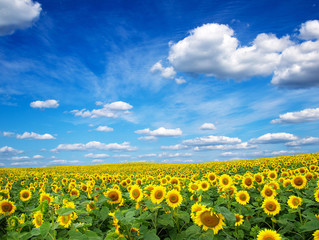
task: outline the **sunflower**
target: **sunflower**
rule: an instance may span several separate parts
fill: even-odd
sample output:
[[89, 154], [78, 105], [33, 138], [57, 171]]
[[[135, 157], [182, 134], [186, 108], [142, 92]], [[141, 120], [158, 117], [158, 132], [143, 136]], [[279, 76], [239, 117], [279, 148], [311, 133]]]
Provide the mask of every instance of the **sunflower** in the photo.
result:
[[290, 208], [297, 209], [302, 203], [302, 199], [299, 197], [295, 196], [291, 195], [293, 196], [290, 196], [287, 202]]
[[130, 197], [131, 199], [137, 201], [135, 202], [140, 202], [142, 200], [143, 196], [142, 189], [137, 185], [133, 185], [131, 188], [130, 193], [129, 191]]
[[262, 184], [264, 182], [264, 178], [262, 174], [257, 173], [257, 174], [254, 175], [254, 179], [258, 184]]
[[70, 192], [70, 196], [74, 198], [78, 198], [80, 194], [80, 191], [75, 188], [73, 188]]
[[200, 189], [199, 184], [198, 186], [197, 182], [191, 182], [188, 184], [188, 188], [189, 192], [194, 193]]
[[166, 194], [166, 201], [168, 205], [174, 209], [179, 206], [180, 206], [183, 200], [183, 198], [180, 193], [180, 192], [174, 189], [170, 191]]
[[109, 203], [114, 204], [121, 203], [122, 199], [122, 195], [121, 191], [120, 191], [116, 189], [111, 189], [105, 193], [103, 194], [107, 197], [111, 199], [111, 200], [108, 201]]
[[93, 210], [94, 208], [95, 210], [95, 204], [92, 200], [91, 202], [88, 202], [90, 203], [86, 205], [86, 210], [89, 212]]
[[307, 183], [307, 179], [303, 176], [302, 175], [298, 175], [296, 176], [295, 176], [291, 182], [291, 183], [294, 188], [301, 189], [305, 188]]
[[195, 223], [199, 226], [203, 226], [203, 230], [206, 231], [209, 229], [211, 229], [213, 230], [215, 235], [217, 234], [219, 230], [223, 229], [223, 226], [226, 224], [222, 221], [225, 219], [223, 215], [222, 214], [213, 212], [210, 208], [204, 208], [203, 210], [199, 211], [196, 215]]
[[244, 220], [243, 219], [243, 215], [238, 214], [236, 213], [235, 215], [236, 219], [235, 226], [239, 226], [243, 224]]
[[67, 214], [69, 215], [62, 215], [58, 217], [57, 221], [61, 223], [59, 224], [65, 228], [68, 228], [72, 222], [72, 214]]
[[268, 197], [270, 198], [265, 198], [264, 203], [263, 201], [262, 207], [265, 213], [269, 215], [275, 216], [276, 215], [280, 212], [281, 208], [279, 202], [273, 197]]
[[164, 199], [166, 194], [166, 188], [162, 186], [155, 186], [153, 190], [151, 192], [151, 196], [150, 194], [151, 200], [152, 202], [157, 204], [161, 203]]
[[319, 201], [319, 188], [314, 194], [315, 199], [318, 203]]
[[9, 215], [15, 212], [16, 208], [16, 207], [13, 202], [12, 202], [8, 200], [4, 200], [0, 201], [0, 212], [1, 216], [3, 213], [3, 215], [7, 214]]
[[319, 230], [317, 230], [313, 233], [314, 239], [315, 240], [319, 240]]
[[210, 183], [207, 181], [203, 181], [200, 183], [200, 187], [203, 191], [207, 191], [209, 188], [210, 187]]
[[33, 218], [34, 218], [32, 222], [36, 228], [38, 228], [42, 225], [43, 221], [43, 213], [42, 215], [41, 211], [37, 211], [33, 216]]
[[268, 172], [268, 178], [273, 179], [271, 180], [277, 179], [278, 176], [276, 171], [272, 171]]
[[271, 187], [267, 185], [266, 184], [263, 188], [263, 190], [261, 192], [261, 196], [265, 198], [270, 197], [274, 197], [278, 194], [275, 189], [274, 189]]
[[207, 176], [208, 180], [212, 182], [216, 181], [217, 177], [215, 173], [209, 173]]
[[248, 192], [246, 191], [238, 191], [236, 195], [236, 201], [242, 205], [246, 205], [249, 201], [250, 200], [250, 196]]
[[7, 225], [9, 230], [14, 230], [18, 227], [19, 223], [19, 221], [18, 217], [14, 216], [11, 216], [11, 217], [7, 219]]
[[225, 174], [224, 173], [221, 177], [220, 175], [219, 182], [219, 186], [223, 188], [226, 188], [232, 185], [233, 181], [232, 179], [229, 175]]
[[281, 234], [278, 234], [275, 230], [265, 229], [259, 232], [257, 236], [257, 240], [280, 240], [282, 239], [280, 235]]
[[194, 221], [195, 221], [196, 215], [196, 213], [204, 209], [205, 207], [204, 205], [197, 203], [196, 203], [192, 205], [191, 210], [191, 217], [193, 220]]
[[20, 193], [20, 199], [23, 201], [27, 201], [31, 198], [31, 194], [30, 190], [21, 190]]
[[52, 198], [49, 193], [47, 193], [43, 192], [42, 194], [41, 192], [40, 199], [40, 203], [41, 203], [46, 200], [47, 200], [48, 204], [51, 205], [53, 200], [53, 196]]
[[254, 186], [253, 184], [254, 178], [250, 176], [246, 176], [248, 177], [244, 177], [242, 180], [242, 184], [244, 188], [253, 188]]

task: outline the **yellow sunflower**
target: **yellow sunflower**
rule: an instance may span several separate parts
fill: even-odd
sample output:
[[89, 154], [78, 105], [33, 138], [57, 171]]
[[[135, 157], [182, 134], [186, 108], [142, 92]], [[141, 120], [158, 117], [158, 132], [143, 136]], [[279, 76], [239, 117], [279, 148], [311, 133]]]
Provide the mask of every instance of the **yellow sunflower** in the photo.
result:
[[243, 224], [244, 220], [243, 219], [243, 215], [238, 214], [236, 213], [235, 215], [236, 219], [235, 226], [239, 226]]
[[275, 197], [277, 194], [276, 190], [271, 187], [267, 185], [266, 184], [263, 188], [263, 190], [261, 192], [261, 196], [265, 198], [270, 197]]
[[278, 234], [275, 230], [265, 229], [259, 232], [257, 236], [257, 240], [280, 240], [282, 239], [280, 235], [281, 234]]
[[166, 195], [166, 188], [162, 186], [155, 186], [153, 190], [151, 192], [151, 196], [150, 194], [151, 200], [152, 202], [158, 204], [160, 204], [164, 199]]
[[194, 193], [200, 189], [200, 187], [197, 182], [191, 182], [188, 184], [188, 188], [189, 192]]
[[318, 203], [319, 201], [319, 188], [314, 194], [315, 199]]
[[296, 175], [298, 176], [295, 176], [291, 182], [291, 184], [294, 188], [301, 189], [305, 188], [307, 183], [307, 179], [305, 177], [301, 175]]
[[254, 179], [252, 176], [247, 176], [243, 178], [242, 181], [242, 186], [245, 188], [252, 188], [254, 187], [253, 183]]
[[204, 209], [205, 207], [204, 205], [197, 203], [196, 203], [192, 205], [191, 210], [191, 217], [193, 220], [194, 221], [195, 221], [196, 213]]
[[168, 205], [174, 209], [179, 206], [180, 206], [183, 200], [183, 198], [180, 193], [180, 192], [174, 189], [170, 191], [166, 194], [166, 201]]
[[33, 216], [33, 218], [34, 218], [32, 222], [36, 228], [38, 228], [42, 225], [43, 221], [43, 213], [42, 215], [41, 211], [37, 211]]
[[273, 179], [271, 180], [277, 179], [277, 175], [278, 176], [276, 171], [271, 171], [269, 172], [268, 173], [268, 178]]
[[262, 184], [264, 181], [264, 176], [261, 174], [258, 173], [254, 175], [254, 179], [258, 184]]
[[122, 195], [121, 191], [120, 191], [116, 189], [111, 189], [105, 193], [103, 194], [107, 197], [111, 199], [111, 200], [107, 201], [111, 204], [114, 204], [121, 203], [122, 199]]
[[293, 196], [290, 196], [287, 202], [290, 208], [297, 209], [302, 203], [302, 199], [299, 197], [295, 196], [291, 195]]
[[78, 198], [80, 194], [80, 191], [78, 189], [74, 188], [71, 190], [70, 191], [70, 196], [73, 196], [74, 198]]
[[204, 208], [203, 210], [199, 211], [196, 215], [195, 223], [199, 226], [203, 226], [203, 230], [206, 231], [209, 229], [211, 229], [213, 230], [215, 235], [218, 234], [219, 230], [223, 229], [223, 226], [226, 224], [222, 221], [225, 219], [223, 215], [222, 214], [213, 212], [210, 208]]
[[58, 217], [57, 221], [61, 223], [59, 224], [65, 228], [68, 228], [72, 222], [72, 214], [67, 214], [69, 215], [62, 215]]
[[203, 180], [200, 184], [200, 188], [204, 191], [207, 191], [209, 189], [210, 185], [210, 183], [209, 182], [204, 180], [204, 182]]
[[219, 186], [223, 188], [227, 188], [233, 184], [233, 180], [232, 179], [229, 175], [225, 174], [222, 174], [224, 175], [220, 176], [219, 181]]
[[262, 206], [263, 209], [266, 214], [274, 216], [278, 214], [280, 212], [281, 208], [279, 202], [273, 197], [268, 197], [270, 198], [265, 198], [265, 199]]
[[13, 202], [12, 202], [8, 200], [4, 200], [0, 201], [0, 212], [1, 216], [3, 213], [3, 215], [7, 214], [9, 215], [15, 212], [16, 208], [16, 207]]
[[40, 199], [39, 198], [40, 202], [41, 203], [46, 200], [47, 200], [48, 204], [51, 205], [53, 200], [53, 196], [52, 198], [49, 193], [47, 193], [43, 192], [42, 194], [41, 192]]
[[315, 240], [319, 240], [319, 230], [317, 230], [313, 233], [314, 239]]
[[246, 205], [250, 200], [250, 196], [248, 192], [246, 191], [238, 191], [236, 195], [236, 198], [235, 198], [238, 203], [242, 205]]
[[131, 199], [137, 202], [140, 202], [141, 201], [143, 197], [143, 193], [141, 187], [140, 189], [139, 185], [133, 185], [131, 188], [130, 193], [129, 191], [130, 197]]
[[32, 194], [31, 194], [30, 190], [21, 190], [20, 193], [20, 199], [23, 201], [28, 201], [31, 197]]
[[214, 182], [218, 179], [217, 178], [216, 174], [211, 172], [211, 173], [208, 174], [207, 177], [209, 181]]
[[90, 203], [86, 205], [86, 210], [89, 212], [93, 210], [94, 208], [95, 210], [95, 204], [92, 200]]

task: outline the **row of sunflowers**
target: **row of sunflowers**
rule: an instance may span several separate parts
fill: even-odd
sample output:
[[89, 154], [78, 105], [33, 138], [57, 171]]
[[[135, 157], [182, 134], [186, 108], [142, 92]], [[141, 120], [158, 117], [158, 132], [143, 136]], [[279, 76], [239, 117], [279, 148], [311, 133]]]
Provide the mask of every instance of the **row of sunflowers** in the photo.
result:
[[0, 169], [0, 239], [78, 239], [82, 240], [115, 239], [144, 239], [148, 240], [167, 239], [217, 239], [298, 240], [319, 239], [319, 153], [247, 160], [191, 164], [137, 163], [62, 167], [16, 169]]

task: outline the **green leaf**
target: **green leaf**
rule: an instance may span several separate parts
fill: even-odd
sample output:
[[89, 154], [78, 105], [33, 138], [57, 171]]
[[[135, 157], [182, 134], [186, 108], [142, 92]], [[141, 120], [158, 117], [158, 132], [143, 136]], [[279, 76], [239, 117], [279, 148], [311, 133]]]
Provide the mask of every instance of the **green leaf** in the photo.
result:
[[31, 233], [29, 232], [25, 232], [23, 233], [22, 233], [19, 235], [19, 239], [22, 240], [26, 240], [31, 238]]
[[31, 235], [33, 236], [37, 236], [40, 235], [40, 229], [38, 228], [33, 228], [31, 231]]
[[75, 240], [88, 240], [89, 238], [85, 235], [84, 235], [80, 232], [75, 230], [71, 230], [68, 232], [68, 236], [69, 234], [70, 239]]
[[303, 232], [312, 231], [319, 229], [319, 221], [310, 221], [306, 223], [301, 227], [301, 229]]
[[174, 222], [171, 215], [167, 214], [163, 215], [161, 215], [158, 219], [158, 223], [164, 226], [168, 226], [168, 225], [172, 227], [174, 227]]
[[230, 225], [234, 225], [236, 221], [236, 218], [234, 213], [233, 213], [225, 207], [216, 207], [218, 208], [214, 208], [219, 212], [225, 217], [228, 222], [229, 220]]
[[156, 235], [155, 230], [151, 230], [144, 234], [144, 238], [142, 239], [147, 240], [160, 240], [160, 238]]
[[102, 221], [103, 221], [108, 218], [109, 214], [108, 216], [109, 212], [109, 209], [106, 207], [102, 207], [101, 211], [100, 212], [100, 217]]
[[72, 212], [76, 210], [72, 208], [59, 208], [61, 209], [57, 209], [56, 211], [58, 215], [68, 215], [72, 213]]
[[95, 232], [91, 231], [87, 230], [89, 231], [85, 231], [85, 235], [87, 236], [89, 240], [101, 240], [101, 237], [96, 234]]
[[40, 233], [43, 238], [45, 238], [48, 233], [49, 233], [51, 226], [52, 225], [48, 222], [44, 222], [40, 227]]
[[182, 220], [186, 223], [189, 223], [190, 221], [190, 217], [188, 213], [186, 212], [179, 212], [181, 213], [177, 214], [177, 218], [181, 219]]
[[187, 231], [185, 231], [187, 236], [195, 235], [200, 233], [201, 232], [201, 228], [200, 227], [196, 225], [194, 225], [190, 226], [190, 227], [185, 230]]

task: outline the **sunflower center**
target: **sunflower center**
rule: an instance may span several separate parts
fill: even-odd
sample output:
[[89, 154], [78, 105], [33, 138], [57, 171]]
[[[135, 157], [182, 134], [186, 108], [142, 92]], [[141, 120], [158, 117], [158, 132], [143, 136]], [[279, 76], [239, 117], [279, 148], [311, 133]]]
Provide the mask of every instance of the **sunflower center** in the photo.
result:
[[61, 220], [63, 224], [67, 224], [71, 217], [71, 215], [62, 215], [62, 219]]
[[297, 177], [297, 179], [296, 177], [294, 181], [295, 185], [300, 186], [303, 184], [303, 181], [301, 177]]
[[294, 199], [293, 202], [293, 203], [295, 206], [299, 204], [299, 200], [298, 199]]
[[220, 218], [215, 214], [211, 214], [211, 212], [210, 211], [206, 211], [200, 215], [201, 222], [206, 226], [211, 228], [217, 226], [219, 224], [220, 220]]
[[272, 191], [271, 189], [266, 189], [265, 194], [267, 196], [271, 196], [273, 192]]
[[209, 178], [212, 182], [215, 178], [215, 176], [214, 175], [210, 175]]
[[134, 189], [132, 193], [132, 194], [134, 198], [138, 198], [140, 195], [140, 191], [138, 189]]
[[170, 202], [173, 203], [177, 203], [178, 201], [178, 196], [176, 194], [172, 194], [169, 198]]
[[245, 184], [249, 186], [252, 184], [252, 180], [250, 178], [246, 178], [248, 179], [245, 179]]
[[163, 192], [161, 190], [157, 190], [154, 195], [155, 195], [156, 200], [157, 199], [161, 199], [163, 196]]
[[224, 185], [227, 185], [229, 181], [227, 180], [229, 179], [223, 179], [222, 181]]
[[37, 216], [35, 220], [36, 220], [37, 225], [41, 225], [42, 223], [42, 217], [41, 216]]
[[199, 187], [195, 184], [191, 185], [191, 187], [192, 190], [197, 190], [198, 188]]
[[207, 184], [205, 183], [203, 183], [202, 186], [203, 189], [207, 188]]
[[267, 235], [263, 237], [262, 240], [275, 240], [274, 236], [270, 235]]
[[29, 196], [30, 195], [26, 192], [22, 194], [23, 198], [28, 198]]
[[243, 201], [247, 200], [246, 199], [246, 195], [244, 194], [242, 194], [238, 197]]
[[114, 191], [111, 191], [109, 194], [109, 199], [110, 197], [112, 201], [115, 201], [119, 199], [119, 198], [118, 194]]
[[43, 196], [42, 201], [47, 200], [48, 202], [49, 204], [51, 199], [49, 197], [45, 196]]
[[5, 212], [10, 212], [12, 209], [12, 205], [9, 203], [4, 203], [2, 206], [2, 211]]
[[260, 176], [256, 176], [255, 179], [257, 182], [261, 182], [261, 177]]
[[235, 215], [236, 219], [236, 222], [240, 222], [241, 219], [240, 216]]
[[272, 211], [276, 210], [276, 206], [273, 202], [269, 202], [266, 206], [266, 207], [268, 211]]

